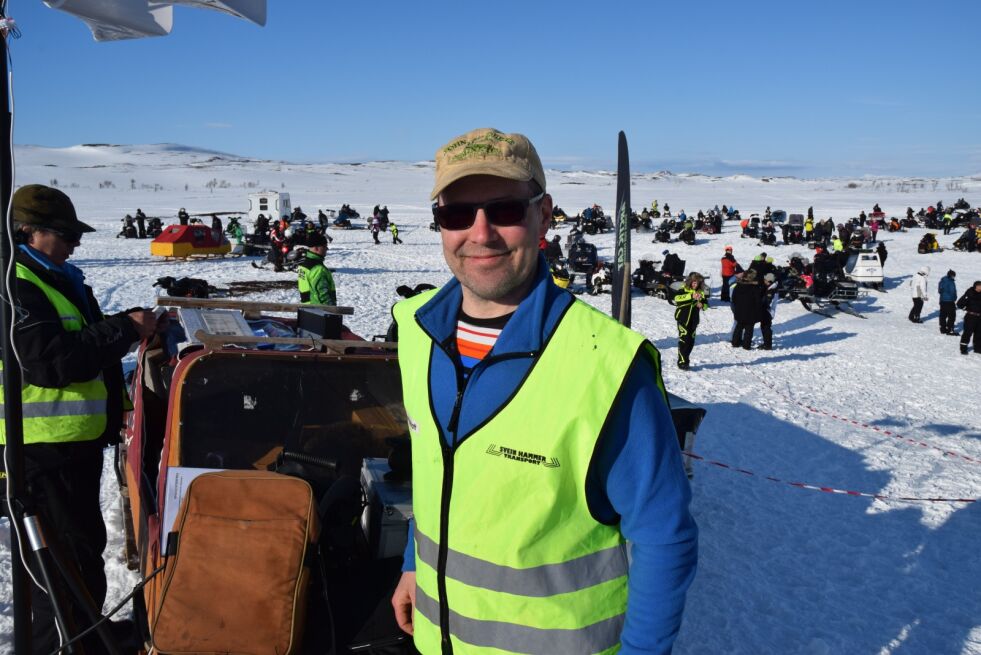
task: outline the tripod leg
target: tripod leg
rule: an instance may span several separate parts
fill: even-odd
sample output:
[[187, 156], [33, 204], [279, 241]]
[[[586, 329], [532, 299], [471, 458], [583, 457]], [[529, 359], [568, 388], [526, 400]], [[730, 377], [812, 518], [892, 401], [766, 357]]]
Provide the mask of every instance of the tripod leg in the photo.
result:
[[[64, 611], [65, 603], [59, 587], [54, 584], [51, 567], [51, 556], [38, 517], [26, 514], [21, 521], [27, 534], [31, 549], [34, 553], [41, 580], [45, 587], [57, 627], [60, 634], [69, 637], [77, 632]], [[73, 646], [69, 646], [62, 651], [70, 655], [77, 652]]]
[[76, 567], [61, 554], [58, 544], [53, 541], [47, 545], [50, 554], [75, 600], [77, 605], [82, 610], [88, 621], [87, 627], [98, 623], [96, 631], [110, 655], [123, 655], [110, 628], [109, 622], [103, 620], [101, 609], [96, 606]]

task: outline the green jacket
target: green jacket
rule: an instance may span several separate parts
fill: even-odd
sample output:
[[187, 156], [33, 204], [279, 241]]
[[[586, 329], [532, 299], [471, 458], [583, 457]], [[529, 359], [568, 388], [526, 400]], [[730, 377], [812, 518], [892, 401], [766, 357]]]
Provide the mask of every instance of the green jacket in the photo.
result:
[[298, 287], [300, 294], [301, 303], [310, 304], [336, 305], [336, 290], [333, 278], [331, 273], [324, 264], [324, 259], [322, 255], [307, 251], [302, 262], [298, 265]]

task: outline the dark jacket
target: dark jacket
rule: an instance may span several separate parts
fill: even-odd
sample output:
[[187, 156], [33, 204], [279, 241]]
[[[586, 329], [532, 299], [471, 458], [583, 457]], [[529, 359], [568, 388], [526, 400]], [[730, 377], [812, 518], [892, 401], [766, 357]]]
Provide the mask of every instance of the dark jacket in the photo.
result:
[[731, 297], [731, 307], [736, 323], [751, 324], [761, 322], [763, 307], [763, 289], [756, 281], [750, 282], [740, 280], [733, 289]]
[[21, 362], [24, 382], [43, 387], [63, 387], [71, 383], [89, 381], [102, 372], [108, 393], [107, 414], [107, 427], [103, 437], [108, 444], [117, 441], [122, 422], [123, 402], [123, 381], [121, 360], [140, 337], [126, 313], [104, 317], [89, 286], [85, 285], [85, 298], [80, 298], [77, 290], [67, 276], [45, 267], [23, 252], [17, 252], [16, 261], [26, 266], [42, 280], [58, 290], [87, 316], [87, 325], [77, 332], [65, 331], [55, 308], [37, 285], [17, 278], [16, 345]]
[[981, 294], [974, 290], [972, 285], [961, 297], [956, 304], [957, 308], [964, 310], [968, 313], [976, 315], [981, 315]]

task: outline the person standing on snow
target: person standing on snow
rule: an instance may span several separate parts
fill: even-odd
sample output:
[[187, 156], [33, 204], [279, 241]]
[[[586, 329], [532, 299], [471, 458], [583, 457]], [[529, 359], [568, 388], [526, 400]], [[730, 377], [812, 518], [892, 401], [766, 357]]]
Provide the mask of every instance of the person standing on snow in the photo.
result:
[[880, 261], [881, 266], [884, 268], [888, 254], [888, 252], [883, 242], [878, 242], [876, 250], [878, 256]]
[[954, 270], [949, 270], [945, 276], [938, 282], [938, 291], [940, 307], [940, 333], [956, 336], [960, 335], [955, 330], [957, 293], [955, 280], [956, 274]]
[[725, 253], [721, 260], [721, 268], [722, 286], [720, 294], [720, 301], [725, 302], [730, 302], [730, 283], [733, 277], [743, 270], [734, 257], [733, 252], [733, 248], [730, 244], [725, 247]]
[[147, 216], [141, 211], [143, 210], [138, 209], [136, 214], [137, 228], [138, 233], [137, 234], [138, 238], [143, 239], [147, 237], [146, 228], [146, 222]]
[[699, 323], [701, 310], [708, 308], [707, 294], [704, 285], [704, 277], [696, 272], [692, 272], [687, 277], [683, 287], [673, 300], [676, 306], [675, 316], [679, 336], [677, 365], [679, 369], [688, 370], [690, 363], [690, 355], [694, 345], [696, 329]]
[[370, 231], [375, 244], [380, 244], [379, 236], [381, 228], [379, 215], [375, 215], [371, 220]]
[[981, 354], [981, 280], [976, 280], [971, 288], [967, 290], [957, 302], [957, 307], [965, 311], [963, 330], [960, 341], [960, 350], [961, 354], [967, 355], [969, 345], [973, 337], [973, 349], [975, 353]]
[[929, 266], [924, 266], [910, 279], [910, 287], [913, 305], [908, 317], [911, 322], [918, 323], [922, 323], [920, 316], [924, 303], [928, 298], [927, 286], [928, 282], [928, 277], [930, 270]]
[[763, 282], [762, 301], [760, 317], [761, 332], [763, 339], [762, 350], [772, 350], [773, 337], [772, 324], [778, 299], [776, 293], [778, 284], [774, 273], [770, 272], [763, 275]]
[[761, 319], [763, 296], [763, 290], [757, 279], [757, 273], [755, 269], [748, 269], [732, 288], [731, 306], [736, 325], [731, 340], [732, 347], [741, 347], [746, 350], [750, 350], [755, 326]]
[[[156, 334], [157, 318], [150, 310], [140, 309], [104, 316], [81, 270], [67, 262], [84, 235], [95, 230], [78, 219], [71, 199], [58, 189], [35, 184], [21, 187], [13, 194], [11, 208], [14, 229], [17, 306], [13, 338], [17, 348], [17, 360], [11, 357], [7, 363], [20, 362], [23, 376], [23, 448], [26, 489], [48, 533], [56, 538], [69, 565], [100, 611], [106, 597], [107, 585], [103, 554], [108, 539], [100, 499], [105, 447], [118, 445], [125, 409], [132, 409], [125, 391], [121, 361], [133, 344]], [[48, 595], [32, 585], [32, 645], [34, 653], [47, 653], [58, 649], [60, 640], [54, 609]], [[67, 604], [66, 616], [84, 628], [89, 623], [81, 607]], [[103, 653], [98, 636], [82, 641], [86, 652]], [[0, 420], [0, 444], [5, 444], [5, 427]]]
[[402, 240], [398, 237], [399, 231], [397, 225], [393, 222], [389, 222], [389, 231], [391, 232], [393, 241], [393, 245], [402, 244]]
[[336, 290], [331, 271], [324, 265], [324, 259], [327, 249], [327, 241], [323, 234], [315, 232], [309, 236], [308, 248], [297, 268], [298, 274], [297, 281], [301, 304], [318, 304], [336, 306]]
[[[678, 632], [697, 557], [697, 528], [689, 511], [690, 492], [660, 373], [659, 354], [648, 340], [555, 286], [538, 243], [550, 225], [552, 205], [541, 160], [528, 138], [483, 127], [453, 139], [437, 151], [432, 198], [444, 256], [454, 276], [444, 287], [399, 302], [394, 308], [403, 394], [413, 458], [413, 513], [401, 579], [392, 598], [396, 619], [421, 653], [511, 652], [595, 653], [630, 648], [638, 652], [669, 652]], [[552, 396], [556, 380], [580, 380], [559, 402]], [[631, 560], [625, 557], [625, 539], [631, 542]]]

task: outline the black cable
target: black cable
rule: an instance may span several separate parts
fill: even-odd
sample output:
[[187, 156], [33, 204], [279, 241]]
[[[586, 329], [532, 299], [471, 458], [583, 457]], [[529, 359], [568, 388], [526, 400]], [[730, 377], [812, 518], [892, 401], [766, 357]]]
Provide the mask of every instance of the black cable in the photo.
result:
[[119, 611], [129, 600], [156, 576], [166, 568], [166, 563], [159, 567], [150, 573], [150, 575], [137, 584], [129, 594], [115, 607], [97, 622], [49, 654], [50, 655], [59, 655], [68, 647], [90, 634]]

